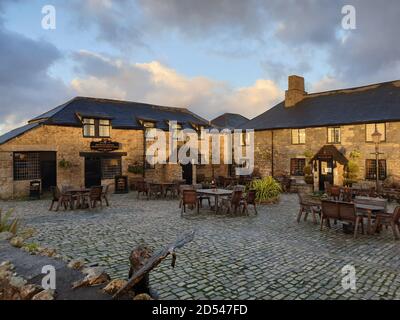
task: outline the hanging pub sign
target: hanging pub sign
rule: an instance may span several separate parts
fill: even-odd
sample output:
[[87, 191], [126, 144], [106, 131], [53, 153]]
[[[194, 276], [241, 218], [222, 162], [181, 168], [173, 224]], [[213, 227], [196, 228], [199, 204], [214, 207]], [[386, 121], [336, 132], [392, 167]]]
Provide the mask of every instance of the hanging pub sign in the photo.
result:
[[90, 147], [92, 151], [93, 150], [101, 152], [109, 152], [117, 150], [120, 148], [120, 144], [118, 142], [114, 142], [110, 140], [104, 139], [103, 140], [97, 141], [93, 141], [90, 143]]

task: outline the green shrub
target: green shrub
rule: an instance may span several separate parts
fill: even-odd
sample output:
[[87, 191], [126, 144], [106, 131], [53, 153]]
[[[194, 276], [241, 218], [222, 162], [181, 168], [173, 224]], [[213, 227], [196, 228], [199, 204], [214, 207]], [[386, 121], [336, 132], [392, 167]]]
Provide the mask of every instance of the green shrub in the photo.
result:
[[311, 175], [312, 173], [312, 169], [310, 165], [306, 165], [303, 170], [304, 171], [304, 175]]
[[256, 192], [256, 200], [259, 202], [271, 202], [276, 201], [279, 197], [282, 191], [280, 183], [279, 183], [274, 179], [270, 176], [260, 179], [253, 180], [250, 185], [250, 189], [254, 189]]
[[136, 165], [129, 165], [128, 168], [128, 172], [135, 174], [143, 174], [144, 170], [144, 169], [142, 165], [134, 164]]
[[27, 251], [33, 253], [37, 252], [39, 250], [40, 246], [36, 243], [27, 243], [29, 244], [25, 244], [23, 248]]
[[16, 234], [19, 226], [19, 219], [17, 218], [11, 219], [11, 216], [13, 211], [12, 210], [8, 210], [3, 216], [2, 211], [0, 208], [0, 232], [12, 232], [10, 233]]
[[72, 163], [70, 161], [66, 160], [64, 158], [60, 160], [59, 163], [59, 167], [63, 169], [68, 169], [72, 167]]

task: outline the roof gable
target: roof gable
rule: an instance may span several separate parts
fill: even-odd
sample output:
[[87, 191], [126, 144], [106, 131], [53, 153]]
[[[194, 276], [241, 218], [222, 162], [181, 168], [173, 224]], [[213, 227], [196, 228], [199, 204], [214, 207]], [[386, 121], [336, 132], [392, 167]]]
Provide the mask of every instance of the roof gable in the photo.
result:
[[15, 138], [39, 126], [40, 126], [41, 123], [39, 122], [33, 122], [35, 123], [30, 123], [26, 125], [19, 127], [4, 134], [0, 136], [0, 144], [3, 144], [9, 141], [10, 140]]
[[248, 121], [249, 121], [249, 119], [239, 114], [231, 113], [224, 113], [218, 117], [212, 120], [211, 119], [211, 124], [220, 128], [224, 128], [233, 129]]

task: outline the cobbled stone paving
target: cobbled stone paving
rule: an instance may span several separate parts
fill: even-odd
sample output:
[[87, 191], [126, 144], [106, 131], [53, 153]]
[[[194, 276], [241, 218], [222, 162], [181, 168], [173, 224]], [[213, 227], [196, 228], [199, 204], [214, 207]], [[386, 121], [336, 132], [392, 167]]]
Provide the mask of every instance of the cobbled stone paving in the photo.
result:
[[[0, 202], [2, 209], [13, 208], [27, 226], [35, 227], [39, 233], [29, 241], [57, 249], [59, 253], [72, 258], [84, 257], [91, 263], [102, 265], [113, 278], [127, 278], [129, 265], [128, 258], [131, 249], [144, 242], [156, 250], [173, 241], [180, 233], [194, 229], [196, 233], [194, 241], [178, 251], [176, 266], [173, 270], [168, 259], [150, 273], [151, 285], [159, 294], [161, 299], [400, 299], [400, 241], [394, 241], [389, 229], [375, 236], [361, 235], [355, 241], [351, 235], [343, 234], [340, 222], [330, 230], [325, 228], [322, 232], [311, 220], [297, 224], [296, 219], [298, 208], [296, 195], [283, 195], [279, 204], [260, 206], [258, 215], [242, 216], [215, 215], [212, 211], [190, 212], [182, 219], [177, 200], [137, 200], [135, 192], [123, 195], [111, 195], [111, 207], [89, 211], [84, 210], [48, 212], [49, 200]], [[356, 268], [356, 290], [344, 290], [342, 286], [342, 268], [349, 264]]]

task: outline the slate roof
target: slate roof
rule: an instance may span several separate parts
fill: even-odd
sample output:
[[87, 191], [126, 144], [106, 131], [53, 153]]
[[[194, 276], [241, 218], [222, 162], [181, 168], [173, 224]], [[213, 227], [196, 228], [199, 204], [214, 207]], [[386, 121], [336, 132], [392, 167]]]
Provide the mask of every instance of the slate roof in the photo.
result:
[[85, 97], [76, 97], [68, 102], [33, 119], [30, 121], [44, 120], [45, 124], [63, 125], [82, 126], [78, 116], [85, 117], [89, 117], [111, 119], [113, 128], [140, 129], [141, 127], [139, 120], [147, 120], [156, 122], [156, 128], [168, 129], [168, 121], [174, 120], [186, 127], [191, 127], [191, 123], [206, 126], [210, 125], [208, 121], [184, 108], [167, 107], [135, 102], [93, 98]]
[[0, 144], [3, 144], [8, 141], [30, 130], [37, 127], [41, 124], [40, 122], [36, 122], [34, 123], [30, 123], [21, 127], [14, 129], [7, 133], [0, 136]]
[[211, 124], [219, 128], [225, 128], [232, 129], [236, 128], [246, 122], [250, 120], [249, 119], [239, 114], [231, 113], [224, 113], [218, 117], [212, 120], [211, 119]]
[[192, 124], [208, 127], [210, 126], [209, 122], [185, 108], [167, 107], [142, 103], [107, 99], [102, 99], [86, 97], [77, 97], [53, 109], [30, 120], [27, 125], [20, 127], [0, 136], [0, 145], [42, 124], [77, 126], [83, 126], [79, 117], [91, 117], [105, 119], [110, 119], [113, 128], [136, 129], [143, 129], [138, 120], [145, 120], [156, 122], [156, 127], [164, 130], [168, 130], [168, 121], [176, 121], [181, 124], [183, 128], [193, 128]]
[[250, 129], [261, 130], [291, 128], [301, 128], [322, 126], [364, 123], [400, 121], [400, 80], [354, 88], [310, 94], [303, 100], [292, 107], [286, 108], [283, 101], [267, 111], [247, 122], [243, 125], [238, 127], [244, 129]]

